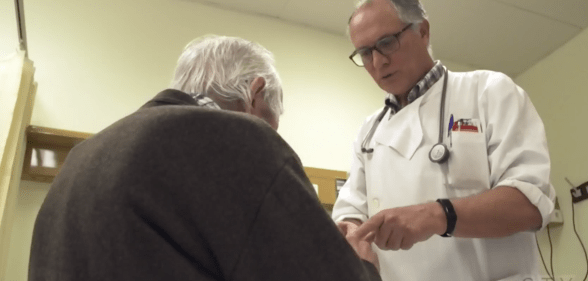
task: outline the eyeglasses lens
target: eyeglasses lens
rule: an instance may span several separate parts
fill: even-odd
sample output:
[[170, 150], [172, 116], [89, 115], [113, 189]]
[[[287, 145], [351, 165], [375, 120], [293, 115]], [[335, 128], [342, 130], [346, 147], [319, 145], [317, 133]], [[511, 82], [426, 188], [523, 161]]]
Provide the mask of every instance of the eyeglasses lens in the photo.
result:
[[359, 66], [363, 66], [372, 62], [373, 58], [373, 52], [376, 51], [384, 55], [388, 55], [396, 51], [399, 45], [398, 39], [394, 35], [383, 39], [377, 42], [375, 48], [371, 49], [365, 49], [358, 52], [352, 58], [355, 63]]

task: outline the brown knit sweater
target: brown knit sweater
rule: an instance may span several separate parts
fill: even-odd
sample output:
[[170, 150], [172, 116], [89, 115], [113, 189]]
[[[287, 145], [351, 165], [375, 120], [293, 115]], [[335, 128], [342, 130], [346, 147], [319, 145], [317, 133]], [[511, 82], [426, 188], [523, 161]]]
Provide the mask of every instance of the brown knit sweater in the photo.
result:
[[321, 207], [295, 153], [279, 135], [259, 118], [244, 114], [198, 107], [190, 96], [176, 90], [165, 90], [136, 112], [120, 120], [74, 148], [70, 153], [60, 173], [55, 179], [37, 217], [32, 244], [29, 277], [30, 281], [51, 280], [59, 281], [198, 280], [271, 281], [354, 280], [381, 280], [374, 267], [358, 258]]

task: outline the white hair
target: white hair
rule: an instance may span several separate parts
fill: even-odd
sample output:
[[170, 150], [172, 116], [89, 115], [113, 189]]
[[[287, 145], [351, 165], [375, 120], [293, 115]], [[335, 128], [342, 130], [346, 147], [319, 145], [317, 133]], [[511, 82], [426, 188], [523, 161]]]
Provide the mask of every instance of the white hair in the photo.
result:
[[204, 94], [214, 99], [219, 98], [228, 103], [241, 102], [247, 107], [251, 105], [253, 98], [250, 87], [252, 81], [259, 76], [265, 80], [264, 99], [277, 117], [283, 113], [282, 95], [282, 83], [275, 67], [275, 61], [272, 53], [262, 46], [241, 38], [212, 35], [208, 35], [194, 40], [186, 46], [177, 63], [175, 74], [170, 87], [192, 95]]
[[[428, 18], [427, 14], [423, 6], [419, 0], [387, 0], [396, 11], [397, 11], [399, 19], [404, 23], [409, 24], [414, 24], [410, 29], [418, 30], [421, 23]], [[370, 3], [374, 0], [358, 0], [355, 10], [349, 19], [349, 24], [357, 11], [357, 10]], [[426, 47], [428, 47], [428, 51], [431, 57], [433, 57], [433, 52], [430, 44]], [[349, 35], [349, 26], [347, 32]]]

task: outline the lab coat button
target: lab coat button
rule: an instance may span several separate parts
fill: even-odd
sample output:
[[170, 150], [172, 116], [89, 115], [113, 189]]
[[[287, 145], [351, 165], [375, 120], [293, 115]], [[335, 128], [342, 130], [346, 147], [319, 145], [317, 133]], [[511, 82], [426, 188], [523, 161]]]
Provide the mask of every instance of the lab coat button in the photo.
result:
[[372, 201], [374, 209], [375, 208], [379, 208], [379, 201], [378, 199], [373, 199]]

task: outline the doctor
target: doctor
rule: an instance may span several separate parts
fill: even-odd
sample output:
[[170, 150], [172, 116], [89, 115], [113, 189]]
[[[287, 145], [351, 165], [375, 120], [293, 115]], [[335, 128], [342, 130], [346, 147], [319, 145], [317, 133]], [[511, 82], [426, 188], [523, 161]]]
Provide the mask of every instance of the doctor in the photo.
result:
[[365, 0], [360, 2], [349, 23], [350, 39], [356, 49], [350, 57], [353, 63], [365, 68], [379, 86], [388, 93], [385, 99], [385, 107], [366, 119], [354, 144], [354, 157], [349, 179], [341, 191], [332, 214], [344, 236], [374, 243], [373, 249], [378, 256], [383, 280], [477, 280], [540, 280], [534, 232], [546, 226], [554, 207], [555, 192], [549, 181], [550, 163], [543, 124], [526, 93], [504, 74], [490, 71], [477, 71], [462, 73], [449, 71], [438, 61], [433, 60], [428, 50], [430, 34], [425, 12], [418, 0]]

